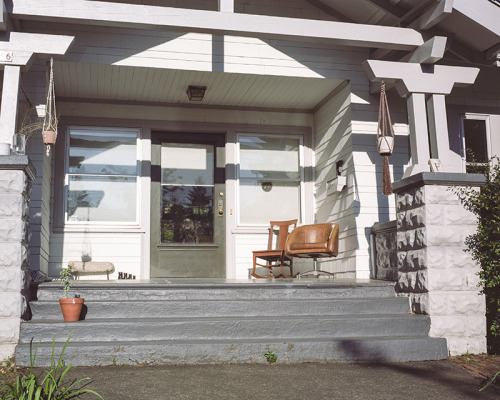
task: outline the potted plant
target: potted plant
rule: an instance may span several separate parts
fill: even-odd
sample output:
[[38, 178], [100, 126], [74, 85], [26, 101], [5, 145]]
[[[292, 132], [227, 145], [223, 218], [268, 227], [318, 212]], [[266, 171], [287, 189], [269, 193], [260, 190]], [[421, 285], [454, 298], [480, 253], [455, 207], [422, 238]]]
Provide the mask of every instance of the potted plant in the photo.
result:
[[61, 270], [60, 277], [63, 287], [65, 298], [60, 298], [59, 301], [63, 315], [64, 321], [70, 322], [71, 321], [77, 321], [79, 320], [84, 301], [84, 299], [77, 296], [70, 298], [68, 293], [70, 288], [74, 282], [73, 274], [69, 266]]

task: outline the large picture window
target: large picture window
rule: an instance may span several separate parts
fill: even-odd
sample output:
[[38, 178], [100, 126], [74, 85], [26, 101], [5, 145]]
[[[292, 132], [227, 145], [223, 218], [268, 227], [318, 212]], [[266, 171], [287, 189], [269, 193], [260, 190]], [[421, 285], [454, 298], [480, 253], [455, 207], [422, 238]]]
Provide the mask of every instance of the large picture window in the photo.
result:
[[302, 137], [296, 136], [262, 135], [240, 134], [238, 138], [239, 152], [239, 223], [243, 225], [268, 225], [271, 220], [301, 219], [302, 187], [303, 175], [301, 166], [302, 152]]
[[106, 129], [70, 127], [69, 132], [69, 137], [67, 142], [65, 184], [65, 223], [136, 223], [138, 219], [137, 204], [138, 191], [137, 186], [138, 169], [137, 144], [139, 131], [130, 129]]

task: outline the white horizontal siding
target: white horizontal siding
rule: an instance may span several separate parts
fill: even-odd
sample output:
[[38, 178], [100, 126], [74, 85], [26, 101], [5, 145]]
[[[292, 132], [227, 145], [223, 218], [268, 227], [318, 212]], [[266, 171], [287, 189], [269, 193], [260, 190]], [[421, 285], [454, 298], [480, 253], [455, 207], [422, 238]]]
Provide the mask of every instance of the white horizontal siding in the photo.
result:
[[[88, 255], [93, 261], [112, 262], [115, 266], [115, 271], [110, 275], [110, 279], [117, 279], [119, 272], [130, 273], [140, 280], [141, 250], [141, 244], [142, 236], [138, 233], [119, 233], [75, 232], [67, 232], [58, 234], [54, 232], [51, 236], [50, 251], [49, 275], [57, 277], [61, 268], [66, 267], [69, 261], [81, 261], [83, 256]], [[85, 276], [85, 279], [104, 279], [107, 277], [102, 274], [94, 274], [96, 275]]]
[[336, 222], [340, 225], [339, 240], [339, 256], [333, 261], [321, 261], [320, 268], [332, 272], [341, 272], [343, 276], [350, 276], [355, 274], [356, 268], [356, 238], [354, 214], [354, 195], [352, 179], [348, 179], [347, 187], [341, 192], [326, 196], [326, 182], [336, 177], [335, 167], [336, 161], [343, 160], [348, 175], [353, 172], [352, 156], [350, 97], [350, 88], [346, 87], [315, 113], [315, 133], [314, 139], [315, 161], [315, 177], [316, 194], [315, 219], [316, 223], [327, 222]]

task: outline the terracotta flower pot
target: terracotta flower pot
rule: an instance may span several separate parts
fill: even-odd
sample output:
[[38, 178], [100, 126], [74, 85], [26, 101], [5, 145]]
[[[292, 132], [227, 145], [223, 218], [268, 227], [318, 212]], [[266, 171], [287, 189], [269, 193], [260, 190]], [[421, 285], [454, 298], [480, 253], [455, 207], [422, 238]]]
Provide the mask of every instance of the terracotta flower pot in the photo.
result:
[[84, 299], [82, 298], [60, 298], [59, 301], [63, 315], [64, 321], [70, 322], [71, 321], [78, 321], [83, 307]]
[[42, 135], [43, 139], [43, 143], [46, 145], [54, 145], [56, 141], [56, 132], [55, 132], [51, 130], [46, 130], [48, 131], [43, 131]]

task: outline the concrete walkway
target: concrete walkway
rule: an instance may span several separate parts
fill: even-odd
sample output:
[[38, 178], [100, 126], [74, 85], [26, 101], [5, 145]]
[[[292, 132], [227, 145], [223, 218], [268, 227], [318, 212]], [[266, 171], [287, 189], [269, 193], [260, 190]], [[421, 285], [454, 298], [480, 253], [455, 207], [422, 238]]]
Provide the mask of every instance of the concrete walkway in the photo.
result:
[[[72, 368], [70, 376], [74, 378], [90, 377], [91, 381], [87, 387], [95, 390], [107, 400], [203, 399], [280, 399], [293, 400], [316, 399], [381, 400], [428, 399], [444, 400], [481, 399], [500, 399], [500, 387], [492, 385], [482, 392], [477, 391], [481, 386], [481, 379], [475, 377], [459, 365], [447, 360], [426, 362], [365, 364], [360, 363], [304, 364], [289, 365], [285, 364], [193, 365], [169, 366], [134, 366], [78, 367]], [[96, 396], [85, 396], [86, 400]]]

